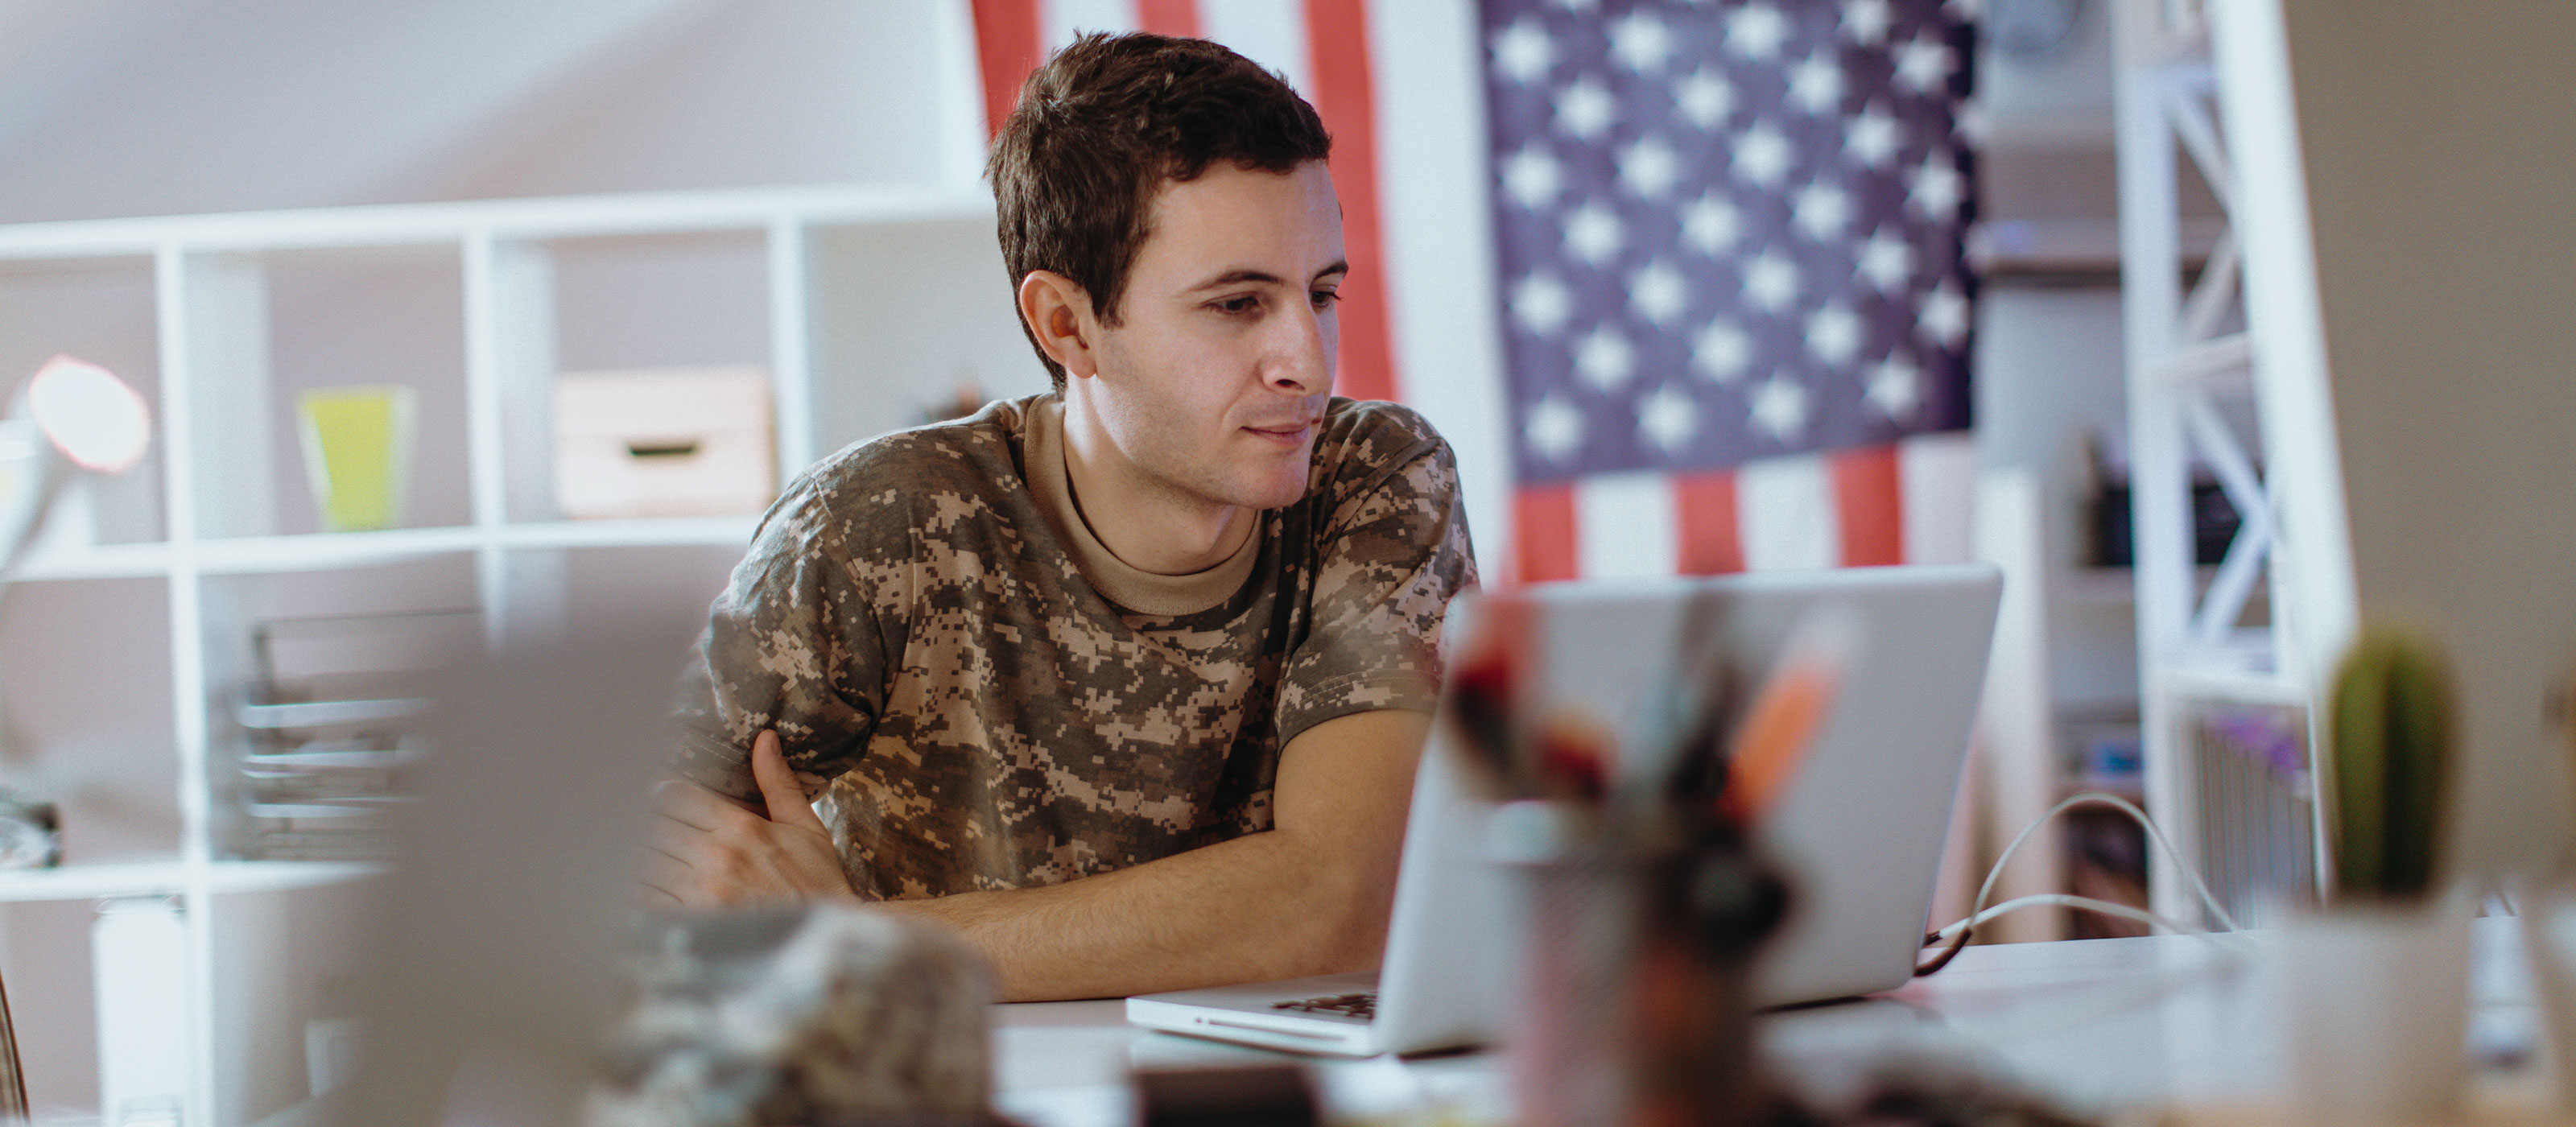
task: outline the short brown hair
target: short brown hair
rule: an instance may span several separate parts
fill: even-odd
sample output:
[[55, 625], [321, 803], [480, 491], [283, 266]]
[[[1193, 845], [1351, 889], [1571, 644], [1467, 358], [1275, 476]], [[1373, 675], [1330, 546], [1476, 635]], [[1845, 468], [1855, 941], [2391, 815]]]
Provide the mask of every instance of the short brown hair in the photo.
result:
[[[1062, 273], [1089, 294], [1102, 322], [1115, 326], [1128, 271], [1149, 234], [1148, 206], [1165, 181], [1194, 180], [1220, 159], [1249, 170], [1284, 173], [1329, 155], [1330, 138], [1315, 110], [1281, 77], [1217, 43], [1142, 33], [1082, 36], [1028, 76], [1014, 109], [996, 136], [986, 172], [996, 195], [1000, 246], [1015, 288], [1033, 270]], [[1067, 379], [1063, 368], [1037, 349], [1059, 391]]]

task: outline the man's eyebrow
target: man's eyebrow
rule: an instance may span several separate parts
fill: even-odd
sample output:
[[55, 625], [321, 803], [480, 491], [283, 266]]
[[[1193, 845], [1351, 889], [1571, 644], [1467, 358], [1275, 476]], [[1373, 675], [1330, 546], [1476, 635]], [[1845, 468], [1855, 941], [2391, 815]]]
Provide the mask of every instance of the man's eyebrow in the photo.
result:
[[[1238, 268], [1218, 275], [1191, 288], [1193, 292], [1244, 283], [1283, 284], [1283, 279], [1266, 271], [1248, 268]], [[1317, 272], [1315, 277], [1319, 279], [1337, 274], [1347, 274], [1350, 269], [1346, 261], [1337, 261]]]

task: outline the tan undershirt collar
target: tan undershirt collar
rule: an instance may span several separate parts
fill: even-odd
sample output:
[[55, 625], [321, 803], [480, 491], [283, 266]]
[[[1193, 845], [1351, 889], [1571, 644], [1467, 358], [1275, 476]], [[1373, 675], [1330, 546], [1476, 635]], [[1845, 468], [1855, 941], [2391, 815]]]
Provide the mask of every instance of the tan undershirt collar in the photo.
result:
[[1082, 573], [1107, 600], [1132, 611], [1159, 616], [1179, 616], [1198, 613], [1221, 605], [1243, 587], [1258, 560], [1263, 520], [1230, 558], [1210, 568], [1186, 575], [1161, 575], [1140, 570], [1118, 558], [1099, 541], [1080, 512], [1069, 481], [1060, 398], [1039, 399], [1031, 410], [1025, 446], [1026, 477], [1034, 500], [1069, 549]]

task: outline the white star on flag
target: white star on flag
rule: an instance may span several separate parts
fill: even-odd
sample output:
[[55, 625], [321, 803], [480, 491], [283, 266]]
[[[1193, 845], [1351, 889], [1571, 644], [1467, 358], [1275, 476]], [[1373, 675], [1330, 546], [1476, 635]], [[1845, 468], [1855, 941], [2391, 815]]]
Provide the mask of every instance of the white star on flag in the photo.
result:
[[1687, 300], [1686, 282], [1681, 273], [1662, 260], [1657, 260], [1639, 271], [1631, 280], [1631, 304], [1648, 321], [1659, 326], [1667, 326], [1676, 322], [1684, 311]]
[[1810, 185], [1799, 193], [1793, 206], [1793, 223], [1816, 242], [1828, 242], [1838, 239], [1843, 233], [1849, 219], [1850, 203], [1848, 194], [1838, 184], [1819, 182]]
[[1672, 51], [1669, 31], [1663, 21], [1650, 12], [1640, 10], [1614, 22], [1609, 33], [1611, 53], [1632, 72], [1642, 74], [1661, 69]]
[[1732, 111], [1735, 100], [1735, 90], [1723, 74], [1703, 65], [1675, 86], [1675, 103], [1686, 118], [1703, 131], [1712, 131], [1722, 124]]
[[1776, 185], [1788, 170], [1794, 158], [1794, 152], [1786, 137], [1766, 122], [1746, 130], [1737, 140], [1732, 153], [1732, 165], [1741, 178], [1754, 185], [1767, 188]]
[[1556, 4], [1565, 11], [1581, 14], [1589, 14], [1598, 10], [1598, 0], [1555, 0]]
[[1749, 363], [1751, 355], [1751, 343], [1747, 334], [1734, 324], [1724, 321], [1709, 323], [1695, 338], [1693, 346], [1693, 366], [1721, 385], [1732, 383], [1741, 376]]
[[1615, 391], [1633, 375], [1633, 349], [1627, 338], [1608, 324], [1596, 327], [1577, 347], [1575, 365], [1596, 387], [1605, 392]]
[[1844, 151], [1856, 164], [1873, 169], [1885, 166], [1896, 154], [1902, 142], [1898, 122], [1874, 102], [1846, 124]]
[[1503, 174], [1506, 190], [1517, 203], [1534, 211], [1542, 209], [1553, 203], [1562, 190], [1563, 182], [1562, 166], [1558, 159], [1544, 148], [1534, 143], [1526, 144], [1505, 163]]
[[1776, 376], [1755, 391], [1751, 411], [1752, 418], [1772, 435], [1775, 440], [1785, 443], [1794, 442], [1805, 429], [1808, 411], [1807, 392], [1804, 387], [1785, 377]]
[[1886, 0], [1846, 0], [1841, 23], [1842, 33], [1859, 45], [1873, 47], [1883, 43], [1893, 22], [1893, 14]]
[[1684, 241], [1704, 254], [1714, 257], [1733, 247], [1741, 235], [1741, 217], [1734, 204], [1723, 196], [1710, 192], [1683, 210], [1681, 222]]
[[1565, 232], [1566, 245], [1586, 262], [1597, 267], [1603, 265], [1616, 255], [1623, 242], [1623, 233], [1620, 221], [1616, 214], [1596, 202], [1588, 201], [1567, 218]]
[[1525, 86], [1544, 78], [1552, 67], [1554, 59], [1554, 43], [1543, 28], [1525, 16], [1496, 35], [1493, 50], [1497, 70], [1517, 83]]
[[1557, 122], [1562, 130], [1579, 141], [1590, 141], [1609, 127], [1615, 117], [1616, 105], [1611, 93], [1593, 78], [1585, 75], [1567, 89], [1558, 107]]
[[1968, 327], [1969, 306], [1953, 282], [1945, 280], [1925, 301], [1922, 314], [1922, 325], [1933, 333], [1939, 344], [1953, 349], [1963, 343]]
[[1896, 51], [1895, 74], [1897, 82], [1916, 95], [1932, 94], [1947, 81], [1951, 70], [1950, 50], [1947, 45], [1923, 35], [1919, 35]]
[[1624, 151], [1619, 162], [1619, 177], [1632, 193], [1646, 200], [1658, 200], [1668, 193], [1681, 174], [1679, 161], [1673, 149], [1660, 138], [1649, 136], [1640, 139]]
[[1582, 413], [1556, 396], [1549, 396], [1531, 409], [1526, 420], [1525, 433], [1531, 447], [1553, 462], [1564, 463], [1582, 444], [1584, 420]]
[[1789, 86], [1789, 98], [1809, 114], [1821, 116], [1838, 109], [1843, 92], [1843, 75], [1839, 62], [1826, 52], [1820, 50], [1792, 69]]
[[1778, 8], [1767, 2], [1757, 2], [1739, 9], [1728, 17], [1725, 35], [1727, 46], [1736, 53], [1749, 59], [1762, 60], [1774, 57], [1788, 37], [1791, 29], [1788, 21]]
[[1857, 271], [1882, 292], [1894, 294], [1902, 290], [1911, 275], [1911, 247], [1880, 229], [1862, 246]]
[[1908, 200], [1928, 217], [1938, 221], [1954, 217], [1964, 194], [1964, 179], [1954, 164], [1950, 163], [1945, 154], [1936, 153], [1927, 157], [1912, 176]]
[[1757, 306], [1769, 312], [1778, 313], [1787, 307], [1797, 295], [1799, 286], [1798, 272], [1794, 264], [1774, 252], [1766, 251], [1749, 262], [1746, 268], [1744, 288], [1747, 298]]
[[1869, 382], [1866, 394], [1869, 401], [1891, 420], [1906, 421], [1914, 415], [1920, 403], [1920, 371], [1912, 362], [1900, 356], [1891, 356], [1877, 367]]
[[1552, 275], [1544, 272], [1535, 272], [1527, 277], [1515, 288], [1512, 304], [1515, 317], [1534, 334], [1541, 337], [1552, 336], [1565, 325], [1572, 312], [1572, 295], [1568, 287]]
[[1697, 411], [1690, 399], [1669, 386], [1659, 388], [1641, 403], [1638, 420], [1639, 432], [1669, 455], [1678, 454], [1697, 431]]
[[1817, 357], [1831, 368], [1840, 369], [1854, 358], [1862, 344], [1863, 328], [1861, 320], [1853, 311], [1840, 305], [1826, 305], [1809, 318], [1807, 326], [1808, 344]]

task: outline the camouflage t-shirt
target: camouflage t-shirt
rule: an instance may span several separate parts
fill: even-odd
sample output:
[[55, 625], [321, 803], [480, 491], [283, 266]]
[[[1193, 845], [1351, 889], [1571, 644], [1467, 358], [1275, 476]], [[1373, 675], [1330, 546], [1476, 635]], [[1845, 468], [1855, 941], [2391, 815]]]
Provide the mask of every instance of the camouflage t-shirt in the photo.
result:
[[757, 732], [770, 727], [837, 838], [851, 885], [863, 896], [891, 899], [1051, 884], [1126, 867], [1271, 827], [1271, 794], [1282, 747], [1318, 722], [1378, 708], [1429, 711], [1437, 698], [1437, 632], [1449, 598], [1477, 579], [1450, 449], [1419, 415], [1394, 404], [1332, 400], [1318, 433], [1306, 498], [1263, 517], [1242, 553], [1196, 577], [1155, 577], [1124, 567], [1089, 533], [1064, 481], [1060, 400], [1052, 394], [993, 404], [968, 419], [895, 433], [846, 449], [799, 477], [765, 517], [750, 552], [715, 605], [687, 681], [680, 770], [718, 792], [755, 800], [746, 754]]

